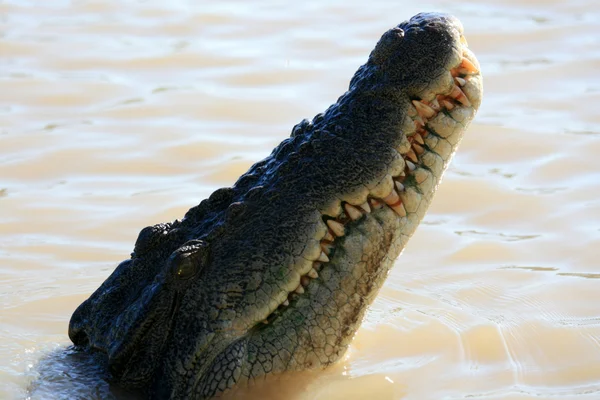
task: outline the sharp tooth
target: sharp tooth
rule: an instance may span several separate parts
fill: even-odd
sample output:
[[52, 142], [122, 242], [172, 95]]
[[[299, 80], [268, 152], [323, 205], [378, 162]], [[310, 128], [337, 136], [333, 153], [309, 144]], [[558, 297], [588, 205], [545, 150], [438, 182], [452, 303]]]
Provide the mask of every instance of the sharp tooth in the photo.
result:
[[345, 231], [344, 226], [340, 223], [332, 219], [328, 219], [330, 220], [327, 220], [327, 224], [333, 233], [335, 235], [339, 237], [345, 235]]
[[452, 93], [451, 91], [450, 96], [454, 98], [460, 102], [464, 105], [468, 107], [472, 106], [470, 102], [464, 93], [459, 87], [455, 85], [453, 88]]
[[401, 201], [399, 201], [399, 202], [393, 205], [390, 205], [391, 208], [401, 217], [405, 217], [406, 215], [406, 211]]
[[459, 67], [460, 68], [464, 69], [469, 73], [470, 73], [474, 74], [479, 72], [478, 68], [469, 60], [467, 58], [463, 57], [462, 61]]
[[443, 101], [442, 99], [442, 103], [446, 109], [450, 111], [451, 110], [456, 106], [449, 101], [444, 99]]
[[329, 262], [329, 259], [327, 255], [323, 252], [321, 252], [320, 257], [319, 255], [318, 261], [325, 262]]
[[315, 279], [319, 277], [317, 276], [319, 276], [317, 272], [313, 267], [307, 274], [309, 277]]
[[422, 145], [424, 145], [424, 141], [421, 135], [417, 133], [413, 136], [414, 140], [415, 141]]
[[399, 181], [395, 181], [395, 185], [398, 191], [401, 192], [405, 190], [405, 189], [404, 185], [400, 182]]
[[333, 245], [331, 242], [323, 241], [320, 242], [320, 243], [322, 251], [327, 255], [329, 255], [334, 246]]
[[310, 278], [307, 276], [302, 276], [300, 282], [301, 282], [301, 286], [306, 287], [310, 282]]
[[281, 304], [284, 306], [288, 306], [289, 304], [289, 300], [287, 299]]
[[348, 215], [352, 220], [356, 220], [362, 217], [362, 213], [355, 207], [347, 203], [346, 203], [344, 207]]
[[412, 147], [417, 154], [419, 155], [423, 154], [424, 150], [424, 148], [417, 143], [413, 143], [412, 146]]
[[395, 190], [392, 190], [392, 191], [384, 200], [389, 207], [393, 209], [396, 213], [402, 217], [404, 217], [406, 214], [404, 207], [400, 198]]
[[415, 106], [420, 116], [426, 118], [430, 118], [434, 116], [435, 114], [435, 110], [429, 106], [420, 101], [416, 100], [411, 101]]
[[331, 242], [335, 239], [333, 235], [332, 236], [331, 232], [327, 231], [327, 232], [323, 239], [324, 240]]
[[[418, 162], [418, 159], [416, 155], [412, 149], [408, 149], [410, 150], [404, 155], [406, 156], [411, 160], [414, 162]], [[407, 162], [409, 161], [407, 160], [406, 160]]]
[[384, 198], [383, 200], [386, 204], [391, 205], [399, 201], [400, 199], [397, 192], [394, 190], [392, 190], [389, 195]]
[[466, 80], [460, 77], [455, 77], [455, 80], [459, 86], [464, 86], [466, 84]]
[[434, 98], [430, 103], [431, 107], [435, 110], [438, 111], [440, 110], [440, 106], [438, 101], [437, 98]]
[[371, 199], [369, 200], [370, 202], [371, 208], [378, 209], [382, 207], [382, 206], [381, 202], [375, 199]]
[[370, 213], [371, 211], [371, 209], [369, 205], [368, 201], [367, 201], [360, 205], [360, 206], [366, 213]]
[[407, 160], [406, 159], [406, 164], [410, 171], [414, 171], [416, 167], [415, 166], [411, 161]]
[[264, 324], [268, 324], [268, 323], [267, 319], [260, 321]]
[[299, 294], [303, 294], [305, 292], [303, 287], [304, 286], [300, 285], [295, 289], [295, 292]]

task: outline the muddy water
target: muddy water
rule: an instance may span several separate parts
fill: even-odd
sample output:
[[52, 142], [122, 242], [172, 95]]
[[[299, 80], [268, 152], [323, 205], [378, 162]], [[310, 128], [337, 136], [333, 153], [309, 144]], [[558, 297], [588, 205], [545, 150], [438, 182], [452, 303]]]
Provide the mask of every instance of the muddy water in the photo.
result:
[[292, 2], [284, 7], [275, 2], [108, 1], [0, 1], [0, 398], [105, 398], [108, 389], [85, 380], [83, 372], [64, 367], [67, 322], [72, 312], [131, 250], [139, 229], [145, 226], [178, 218], [218, 187], [230, 185], [252, 163], [267, 155], [298, 121], [322, 111], [339, 96], [382, 32], [420, 10], [442, 10], [459, 16], [485, 75], [485, 101], [424, 221], [390, 275], [343, 362], [308, 383], [286, 391], [287, 399], [528, 399], [533, 398], [600, 399], [600, 156], [600, 27], [600, 3], [594, 0], [568, 1], [435, 1], [422, 3], [375, 1]]

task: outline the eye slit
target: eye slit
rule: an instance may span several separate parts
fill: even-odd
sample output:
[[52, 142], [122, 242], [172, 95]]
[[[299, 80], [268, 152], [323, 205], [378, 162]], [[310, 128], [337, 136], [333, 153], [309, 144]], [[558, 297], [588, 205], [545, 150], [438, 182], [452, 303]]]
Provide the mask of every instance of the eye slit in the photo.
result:
[[197, 264], [193, 260], [193, 258], [186, 254], [179, 258], [176, 269], [176, 275], [178, 279], [185, 280], [189, 279], [195, 275], [198, 271]]

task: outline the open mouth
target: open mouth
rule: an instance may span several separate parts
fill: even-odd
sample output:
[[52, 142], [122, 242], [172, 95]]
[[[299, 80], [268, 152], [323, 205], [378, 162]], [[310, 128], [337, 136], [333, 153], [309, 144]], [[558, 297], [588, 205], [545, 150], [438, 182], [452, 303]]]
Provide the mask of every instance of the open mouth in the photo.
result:
[[408, 113], [414, 124], [414, 131], [407, 132], [406, 139], [396, 150], [402, 159], [404, 167], [393, 175], [388, 175], [388, 182], [370, 193], [366, 201], [360, 204], [352, 204], [342, 201], [340, 205], [342, 212], [335, 216], [327, 215], [321, 216], [327, 227], [327, 231], [320, 241], [321, 252], [318, 258], [313, 261], [311, 270], [301, 276], [297, 286], [278, 307], [259, 323], [259, 325], [273, 324], [289, 305], [305, 293], [309, 285], [320, 277], [320, 271], [326, 267], [341, 242], [337, 239], [346, 236], [346, 228], [349, 223], [358, 220], [380, 208], [387, 207], [393, 211], [398, 218], [406, 218], [417, 211], [425, 192], [430, 191], [437, 183], [437, 178], [433, 174], [439, 177], [454, 152], [456, 142], [448, 138], [456, 131], [456, 128], [446, 129], [449, 121], [459, 125], [463, 122], [460, 117], [462, 111], [474, 113], [474, 108], [469, 99], [469, 93], [477, 94], [480, 83], [475, 81], [480, 79], [479, 69], [473, 61], [475, 56], [464, 48], [463, 57], [459, 64], [448, 71], [452, 77], [453, 85], [447, 92], [440, 93], [429, 99], [413, 99]]

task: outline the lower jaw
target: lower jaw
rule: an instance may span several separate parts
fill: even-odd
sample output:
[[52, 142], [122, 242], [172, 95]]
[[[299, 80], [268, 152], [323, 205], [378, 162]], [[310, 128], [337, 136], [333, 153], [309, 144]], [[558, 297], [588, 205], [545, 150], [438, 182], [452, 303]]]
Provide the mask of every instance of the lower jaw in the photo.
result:
[[[264, 348], [282, 349], [269, 360], [269, 374], [323, 368], [337, 361], [345, 352], [361, 322], [368, 306], [373, 300], [382, 286], [390, 269], [414, 229], [409, 218], [399, 216], [389, 207], [383, 206], [360, 219], [347, 224], [347, 234], [339, 240], [329, 262], [323, 265], [318, 277], [309, 284], [302, 295], [295, 295], [287, 308], [269, 324], [257, 326], [250, 336], [249, 351], [261, 352]], [[247, 365], [248, 373], [254, 373], [253, 366]]]

